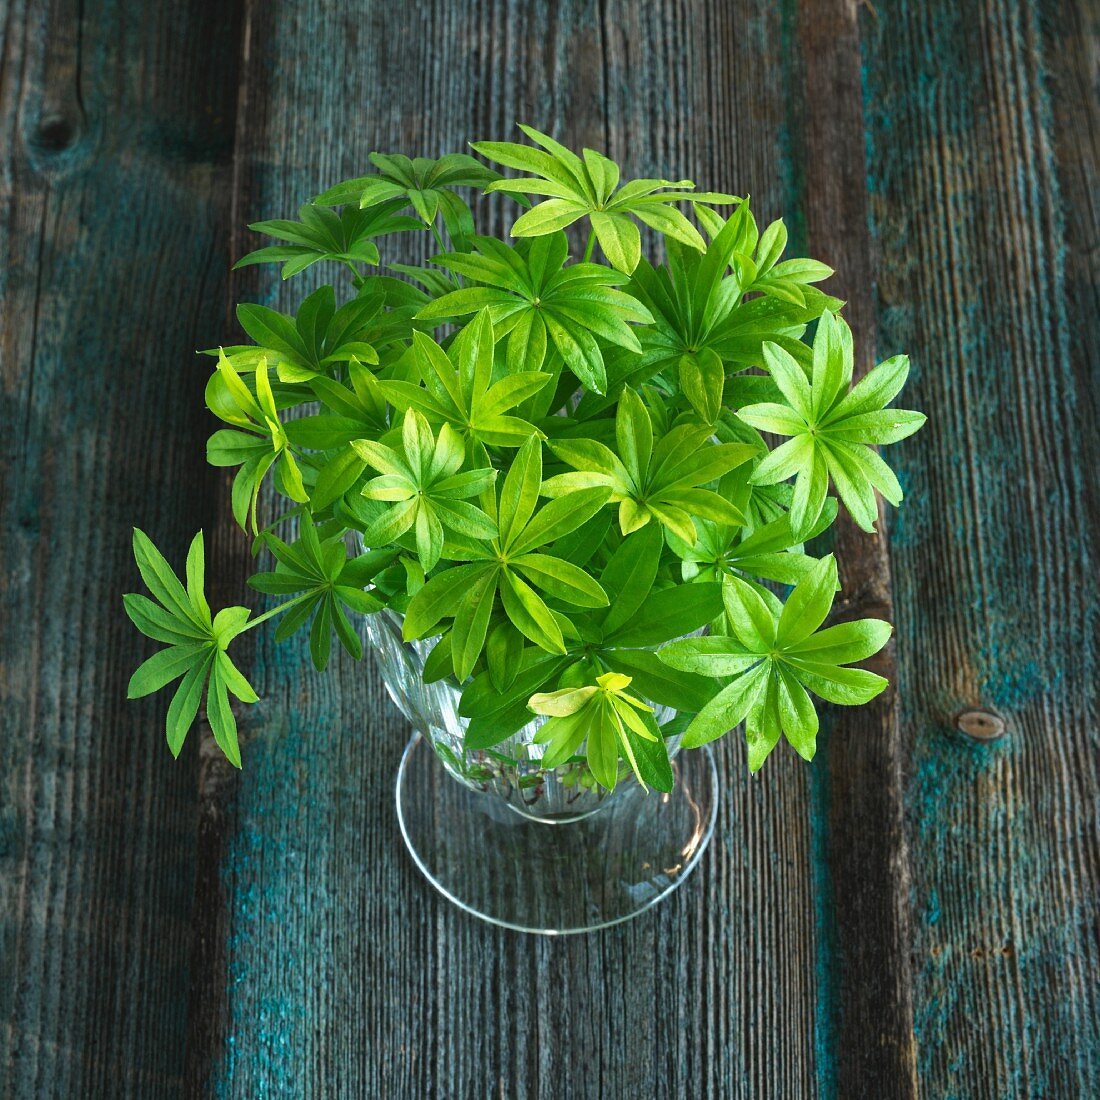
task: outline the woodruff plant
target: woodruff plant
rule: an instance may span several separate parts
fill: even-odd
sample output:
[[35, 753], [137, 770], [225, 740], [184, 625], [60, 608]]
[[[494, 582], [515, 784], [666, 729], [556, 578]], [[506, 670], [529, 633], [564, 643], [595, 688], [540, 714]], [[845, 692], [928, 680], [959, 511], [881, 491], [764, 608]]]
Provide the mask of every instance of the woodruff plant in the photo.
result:
[[[240, 767], [231, 695], [248, 704], [258, 697], [226, 653], [233, 638], [278, 615], [277, 642], [306, 629], [315, 667], [329, 663], [332, 635], [356, 659], [363, 647], [349, 614], [397, 613], [407, 640], [436, 638], [423, 676], [460, 683], [467, 749], [491, 749], [541, 713], [545, 766], [585, 760], [595, 782], [612, 789], [625, 763], [643, 783], [667, 790], [673, 782], [665, 739], [682, 732], [684, 747], [701, 746], [744, 722], [750, 771], [756, 772], [782, 736], [808, 761], [814, 755], [819, 722], [812, 696], [842, 705], [865, 704], [887, 686], [883, 677], [853, 666], [886, 645], [891, 626], [873, 618], [824, 627], [838, 587], [835, 559], [808, 555], [804, 544], [834, 522], [838, 500], [862, 529], [874, 531], [878, 492], [897, 505], [902, 488], [875, 448], [916, 432], [926, 417], [889, 407], [909, 373], [904, 355], [886, 360], [853, 387], [853, 342], [838, 301], [815, 288], [832, 270], [814, 259], [781, 259], [788, 237], [781, 220], [759, 232], [747, 200], [655, 178], [621, 183], [618, 165], [590, 149], [577, 156], [542, 133], [521, 127], [535, 145], [475, 142], [475, 153], [524, 175], [509, 179], [467, 154], [431, 160], [372, 154], [376, 173], [340, 184], [301, 208], [298, 221], [264, 221], [251, 228], [278, 240], [236, 265], [276, 262], [287, 279], [322, 261], [344, 270], [345, 282], [313, 290], [292, 317], [253, 303], [237, 307], [249, 343], [219, 349], [205, 399], [225, 425], [208, 440], [208, 461], [233, 468], [232, 513], [275, 563], [248, 583], [280, 602], [254, 619], [244, 606], [212, 613], [203, 592], [203, 535], [192, 543], [182, 583], [144, 533], [134, 532], [136, 562], [153, 598], [126, 595], [125, 608], [139, 630], [166, 645], [135, 672], [128, 693], [141, 697], [180, 679], [166, 716], [169, 747], [177, 755], [203, 701], [217, 744]], [[513, 244], [477, 234], [465, 194], [471, 188], [508, 195], [524, 209], [512, 227]], [[390, 263], [383, 274], [378, 240], [409, 231], [430, 231], [440, 247], [429, 268]], [[639, 223], [664, 238], [665, 263], [643, 259]], [[584, 255], [573, 259], [564, 229], [578, 221], [589, 228]], [[260, 519], [261, 486], [268, 482], [280, 503]], [[673, 723], [657, 726], [654, 703], [679, 712]]]

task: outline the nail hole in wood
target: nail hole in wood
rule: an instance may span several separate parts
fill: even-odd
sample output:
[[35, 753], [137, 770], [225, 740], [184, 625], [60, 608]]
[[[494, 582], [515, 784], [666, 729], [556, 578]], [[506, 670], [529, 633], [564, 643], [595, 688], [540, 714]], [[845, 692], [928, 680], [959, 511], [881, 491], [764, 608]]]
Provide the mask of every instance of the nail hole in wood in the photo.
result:
[[1002, 717], [994, 711], [982, 708], [961, 712], [956, 718], [956, 726], [958, 730], [970, 738], [981, 741], [990, 741], [998, 739], [1005, 735], [1007, 731], [1006, 723]]

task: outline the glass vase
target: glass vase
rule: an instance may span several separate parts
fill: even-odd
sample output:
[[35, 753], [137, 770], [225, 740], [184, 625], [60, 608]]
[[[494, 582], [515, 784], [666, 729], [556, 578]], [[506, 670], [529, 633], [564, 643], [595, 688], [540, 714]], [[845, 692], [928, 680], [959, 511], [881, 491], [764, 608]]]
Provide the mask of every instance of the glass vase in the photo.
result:
[[[539, 717], [489, 750], [466, 750], [464, 739], [467, 720], [458, 715], [460, 688], [448, 679], [425, 685], [422, 673], [432, 642], [404, 642], [399, 617], [384, 610], [366, 618], [366, 635], [391, 698], [414, 727], [398, 771], [396, 799], [401, 834], [417, 866], [437, 890], [459, 907], [484, 920], [517, 930], [552, 935], [594, 930], [635, 917], [674, 890], [694, 868], [712, 836], [717, 807], [717, 776], [710, 748], [679, 754], [679, 738], [668, 740], [675, 784], [670, 792], [645, 791], [625, 766], [612, 793], [595, 784], [584, 762], [572, 762], [549, 770], [539, 763], [544, 748], [533, 741], [545, 718]], [[662, 723], [675, 716], [669, 708], [655, 707], [655, 718]]]

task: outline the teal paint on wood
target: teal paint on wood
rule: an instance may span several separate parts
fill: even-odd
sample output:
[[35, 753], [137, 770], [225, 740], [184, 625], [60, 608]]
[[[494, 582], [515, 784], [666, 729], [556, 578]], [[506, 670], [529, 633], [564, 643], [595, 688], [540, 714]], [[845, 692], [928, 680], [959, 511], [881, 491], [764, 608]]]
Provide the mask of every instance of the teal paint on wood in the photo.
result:
[[181, 553], [190, 530], [209, 518], [209, 479], [200, 468], [203, 370], [194, 360], [194, 347], [221, 315], [236, 40], [234, 21], [192, 2], [163, 9], [127, 2], [65, 6], [15, 2], [4, 5], [0, 41], [0, 378], [0, 559], [0, 1095], [7, 1097], [145, 1096], [179, 1091], [183, 1075], [195, 861], [194, 758], [173, 766], [157, 705], [125, 703], [128, 674], [148, 652], [120, 615], [120, 594], [139, 584], [129, 549], [130, 525], [139, 519], [171, 553]]
[[[1097, 318], [1095, 307], [1068, 313], [1074, 295], [1065, 278], [1071, 255], [1085, 256], [1096, 240], [1095, 210], [1066, 205], [1062, 190], [1096, 163], [1096, 100], [1088, 97], [1053, 108], [1049, 96], [1084, 80], [1087, 35], [1060, 37], [1075, 20], [1073, 5], [989, 4], [971, 10], [951, 4], [877, 4], [877, 19], [863, 19], [874, 220], [882, 256], [879, 296], [882, 351], [907, 348], [914, 357], [913, 402], [936, 413], [932, 432], [895, 450], [911, 504], [891, 533], [902, 670], [900, 693], [911, 755], [907, 803], [913, 886], [916, 1029], [922, 1087], [934, 1095], [1093, 1095], [1100, 1087], [1097, 997], [1100, 959], [1093, 934], [1099, 899], [1094, 820], [1100, 784], [1096, 748], [1097, 568], [1087, 534], [1097, 506], [1095, 401]], [[997, 743], [973, 743], [954, 730], [954, 714], [987, 705], [1005, 715], [1009, 733]], [[1055, 111], [1071, 122], [1075, 136], [1057, 148]], [[1077, 236], [1068, 232], [1067, 217], [1078, 217]]]
[[[7, 4], [0, 71], [0, 197], [9, 229], [0, 288], [4, 439], [0, 478], [3, 727], [0, 731], [0, 1089], [5, 1095], [722, 1096], [907, 1095], [914, 1055], [922, 1095], [1090, 1095], [1099, 1091], [1096, 824], [1096, 468], [1100, 134], [1088, 47], [1097, 19], [1087, 4], [990, 1], [972, 9], [882, 0], [854, 11], [847, 5], [579, 2], [244, 4], [244, 14], [195, 0], [164, 14], [118, 1], [65, 14], [27, 0]], [[908, 504], [888, 524], [898, 635], [900, 733], [885, 710], [831, 728], [813, 773], [786, 754], [750, 783], [738, 743], [720, 745], [726, 792], [715, 842], [695, 880], [657, 911], [626, 927], [564, 942], [534, 941], [476, 924], [433, 895], [401, 850], [392, 809], [392, 780], [406, 731], [368, 662], [317, 677], [301, 651], [258, 640], [251, 669], [266, 699], [243, 723], [244, 775], [195, 742], [175, 766], [164, 751], [157, 704], [124, 704], [125, 678], [145, 651], [117, 613], [118, 592], [135, 585], [127, 527], [138, 520], [178, 559], [193, 528], [206, 524], [222, 603], [237, 602], [248, 565], [219, 481], [203, 471], [202, 367], [189, 352], [232, 335], [225, 269], [250, 243], [243, 222], [292, 212], [304, 196], [362, 168], [372, 147], [439, 153], [476, 136], [507, 137], [516, 117], [609, 151], [639, 173], [689, 173], [702, 183], [751, 193], [758, 216], [788, 215], [793, 237], [844, 261], [838, 286], [880, 353], [913, 352], [913, 403], [932, 414], [930, 429], [896, 448]], [[983, 705], [1006, 716], [1007, 736], [980, 744], [956, 730], [956, 714]], [[298, 292], [252, 268], [235, 285], [241, 296], [284, 305]], [[856, 563], [856, 601], [891, 600], [875, 554]], [[49, 594], [77, 579], [85, 602], [68, 623]], [[905, 836], [894, 816], [904, 789]]]
[[[823, 928], [817, 957], [822, 981], [818, 1007], [818, 1043], [829, 1052], [821, 1077], [825, 1094], [844, 1096], [877, 1090], [899, 1098], [917, 1095], [908, 944], [907, 855], [902, 827], [902, 758], [896, 692], [892, 687], [865, 708], [836, 708], [826, 719], [826, 732], [812, 780], [819, 916]], [[877, 359], [872, 289], [874, 272], [869, 222], [857, 12], [852, 3], [798, 4], [794, 23], [805, 81], [799, 104], [799, 145], [804, 171], [803, 203], [808, 250], [837, 269], [836, 290], [847, 302], [844, 311], [855, 337], [855, 378], [861, 377]], [[878, 535], [867, 535], [843, 513], [831, 534], [842, 586], [835, 618], [893, 618], [890, 567], [882, 516]], [[873, 667], [893, 683], [899, 678], [893, 644], [875, 658]]]

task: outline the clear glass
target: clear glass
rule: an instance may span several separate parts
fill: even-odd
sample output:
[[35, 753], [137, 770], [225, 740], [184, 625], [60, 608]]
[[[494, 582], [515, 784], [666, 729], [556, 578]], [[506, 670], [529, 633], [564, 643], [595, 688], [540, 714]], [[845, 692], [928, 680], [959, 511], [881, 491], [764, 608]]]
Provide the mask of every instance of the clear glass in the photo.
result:
[[[712, 834], [717, 808], [717, 776], [709, 748], [679, 755], [679, 738], [669, 739], [675, 782], [671, 793], [646, 792], [625, 767], [613, 793], [594, 784], [583, 762], [547, 769], [540, 765], [543, 748], [533, 738], [545, 719], [539, 717], [490, 750], [468, 751], [463, 743], [467, 721], [458, 715], [459, 686], [447, 680], [425, 685], [421, 672], [432, 643], [403, 642], [400, 619], [387, 610], [366, 618], [366, 636], [391, 697], [415, 730], [402, 759], [397, 782], [397, 808], [402, 835], [418, 867], [440, 892], [464, 909], [485, 920], [522, 931], [556, 934], [587, 931], [632, 918], [675, 889], [696, 865]], [[655, 708], [659, 723], [675, 716], [668, 708]]]

